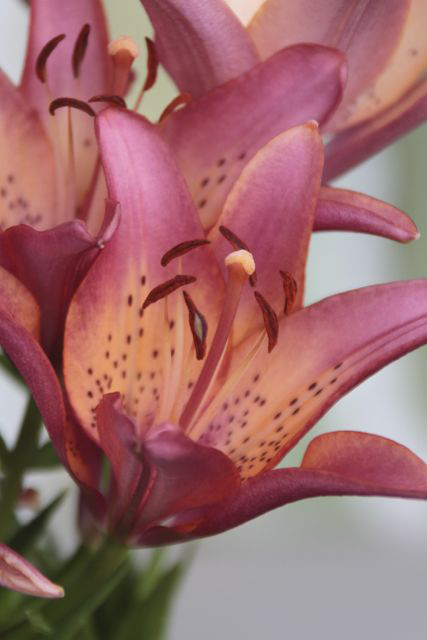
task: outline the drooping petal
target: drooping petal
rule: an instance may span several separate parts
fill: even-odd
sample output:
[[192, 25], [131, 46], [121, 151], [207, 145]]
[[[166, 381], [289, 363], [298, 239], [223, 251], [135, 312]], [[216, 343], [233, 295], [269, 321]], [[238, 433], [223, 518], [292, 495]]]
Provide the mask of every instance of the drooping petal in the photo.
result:
[[243, 168], [261, 146], [286, 129], [313, 119], [321, 123], [327, 118], [341, 97], [345, 72], [343, 56], [337, 51], [319, 46], [301, 45], [282, 51], [237, 79], [229, 82], [188, 105], [168, 118], [165, 123], [164, 132], [175, 153], [180, 167], [185, 176], [196, 203], [205, 228], [210, 228], [216, 222], [225, 198]]
[[[29, 42], [21, 85], [21, 89], [27, 102], [36, 108], [57, 152], [57, 162], [62, 164], [61, 173], [68, 172], [70, 180], [75, 170], [78, 196], [75, 205], [79, 206], [90, 183], [97, 156], [97, 151], [91, 117], [75, 110], [72, 111], [74, 167], [70, 167], [69, 130], [68, 109], [59, 110], [53, 118], [48, 111], [50, 101], [59, 97], [74, 97], [85, 101], [93, 96], [110, 92], [111, 74], [111, 61], [107, 51], [108, 39], [105, 18], [100, 0], [76, 0], [72, 2], [57, 2], [57, 0], [33, 0], [31, 4], [31, 16]], [[65, 38], [52, 53], [48, 59], [46, 67], [47, 84], [42, 83], [36, 75], [35, 68], [38, 55], [47, 42], [60, 34], [66, 34]], [[79, 78], [74, 77], [72, 63], [73, 52], [77, 37], [85, 24], [91, 25], [86, 53], [80, 67]]]
[[[283, 47], [302, 42], [316, 43], [334, 47], [345, 52], [348, 59], [349, 75], [342, 103], [333, 119], [335, 126], [351, 119], [357, 120], [355, 100], [363, 90], [370, 88], [384, 69], [398, 46], [408, 17], [410, 0], [360, 0], [350, 3], [346, 0], [330, 0], [322, 5], [312, 0], [267, 0], [253, 18], [248, 28], [250, 33], [256, 44], [262, 58], [266, 58]], [[366, 113], [362, 113], [361, 117], [366, 117]]]
[[[42, 343], [46, 351], [53, 356], [54, 348], [60, 346], [64, 320], [68, 305], [72, 295], [106, 240], [104, 230], [97, 238], [89, 234], [83, 222], [74, 220], [45, 231], [38, 231], [27, 225], [20, 225], [12, 227], [0, 234], [0, 265], [15, 275], [31, 291], [41, 308], [42, 320]], [[114, 213], [115, 207], [111, 202], [107, 207], [107, 218], [113, 226], [118, 214]], [[107, 228], [107, 240], [111, 235]]]
[[[112, 482], [108, 500], [110, 515], [109, 513], [110, 526], [114, 528], [123, 525], [122, 521], [126, 516], [131, 522], [135, 515], [130, 513], [130, 506], [133, 501], [133, 495], [141, 478], [142, 470], [142, 464], [131, 450], [132, 445], [136, 448], [136, 430], [130, 419], [123, 413], [119, 394], [114, 393], [105, 395], [96, 409], [96, 421], [100, 444], [111, 466], [112, 474]], [[145, 496], [143, 492], [134, 506], [134, 512]]]
[[[336, 295], [294, 313], [281, 321], [278, 346], [267, 356], [267, 348], [260, 350], [240, 379], [234, 390], [217, 390], [210, 406], [190, 434], [196, 439], [200, 435], [205, 443], [218, 447], [238, 463], [244, 476], [256, 475], [263, 467], [272, 467], [342, 395], [386, 364], [427, 342], [427, 280], [416, 280], [364, 288]], [[241, 366], [241, 356], [236, 352], [236, 367]]]
[[328, 181], [351, 168], [382, 149], [396, 139], [425, 121], [427, 117], [427, 80], [424, 79], [411, 90], [396, 104], [374, 118], [364, 123], [357, 125], [338, 135], [325, 146], [325, 168], [324, 179]]
[[[121, 223], [110, 243], [106, 246], [79, 289], [71, 305], [66, 328], [64, 354], [66, 386], [75, 412], [88, 432], [97, 438], [93, 411], [104, 393], [117, 391], [122, 393], [124, 409], [142, 431], [164, 415], [169, 415], [176, 395], [185, 351], [192, 342], [190, 331], [184, 323], [182, 294], [178, 292], [144, 309], [141, 305], [151, 290], [179, 273], [197, 276], [195, 295], [210, 291], [205, 300], [203, 312], [215, 323], [222, 296], [222, 279], [209, 247], [202, 247], [163, 268], [160, 263], [163, 254], [177, 243], [203, 237], [202, 229], [184, 182], [175, 165], [172, 155], [156, 129], [140, 116], [118, 109], [107, 109], [98, 118], [99, 143], [110, 196], [121, 202]], [[192, 370], [190, 365], [185, 371], [185, 385], [191, 380]]]
[[217, 86], [245, 72], [259, 62], [254, 44], [241, 23], [222, 0], [205, 0], [201, 3], [197, 0], [141, 0], [153, 24], [156, 35], [156, 44], [160, 60], [175, 81], [179, 89], [196, 97]]
[[31, 392], [38, 406], [53, 444], [62, 461], [65, 462], [65, 412], [62, 392], [54, 371], [50, 363], [38, 342], [38, 321], [39, 313], [37, 305], [31, 295], [19, 281], [11, 274], [0, 268], [0, 344], [20, 372]]
[[[302, 301], [307, 250], [313, 224], [315, 208], [321, 180], [323, 164], [323, 147], [316, 123], [309, 123], [289, 130], [278, 136], [258, 152], [245, 168], [228, 197], [218, 223], [227, 227], [245, 242], [255, 259], [257, 275], [257, 288], [279, 314], [284, 302], [283, 285], [279, 270], [290, 272], [298, 284], [298, 305]], [[251, 288], [246, 287], [241, 300], [236, 327], [238, 333], [235, 337], [237, 343], [243, 335], [251, 332], [255, 325], [262, 325], [262, 318]], [[213, 245], [220, 263], [230, 251], [230, 245], [215, 227], [212, 233]]]
[[155, 470], [155, 478], [147, 502], [143, 505], [140, 518], [136, 526], [135, 534], [140, 534], [140, 530], [149, 524], [183, 512], [214, 504], [235, 493], [240, 485], [240, 478], [236, 468], [229, 458], [216, 449], [204, 446], [194, 442], [184, 434], [180, 428], [171, 424], [164, 424], [155, 429], [144, 441], [143, 450], [143, 461]]
[[419, 235], [416, 225], [409, 216], [399, 209], [383, 201], [352, 191], [327, 187], [321, 187], [315, 215], [314, 231], [350, 231], [373, 234], [405, 243], [416, 239]]
[[0, 158], [0, 229], [3, 230], [10, 226], [22, 223], [27, 223], [39, 229], [45, 229], [58, 222], [57, 200], [54, 176], [55, 168], [53, 152], [38, 116], [4, 74], [0, 70], [0, 137], [1, 141]]
[[263, 473], [249, 480], [242, 485], [240, 492], [222, 504], [195, 515], [194, 520], [171, 529], [158, 527], [146, 533], [145, 542], [152, 545], [177, 541], [215, 534], [237, 526], [273, 509], [303, 499], [321, 496], [340, 496], [347, 495], [400, 497], [427, 500], [427, 465], [407, 448], [389, 439], [365, 433], [353, 432], [336, 432], [323, 435], [312, 440], [307, 449], [300, 468], [280, 469]]
[[4, 587], [29, 595], [33, 596], [49, 598], [59, 598], [64, 596], [64, 592], [62, 588], [49, 580], [21, 556], [5, 545], [0, 543], [0, 584]]

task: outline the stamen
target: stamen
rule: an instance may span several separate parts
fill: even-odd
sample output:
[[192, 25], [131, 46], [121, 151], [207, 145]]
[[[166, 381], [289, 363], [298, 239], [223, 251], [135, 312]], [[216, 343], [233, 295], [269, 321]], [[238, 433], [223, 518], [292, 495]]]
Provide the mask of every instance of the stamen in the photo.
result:
[[93, 117], [96, 115], [93, 109], [86, 102], [70, 97], [61, 97], [54, 100], [50, 103], [49, 110], [50, 114], [54, 116], [56, 109], [64, 107], [70, 107], [75, 108]]
[[196, 359], [201, 360], [204, 358], [206, 350], [206, 343], [208, 327], [205, 317], [200, 312], [197, 308], [190, 295], [185, 291], [183, 291], [183, 296], [189, 312], [189, 322], [196, 351]]
[[205, 397], [218, 369], [224, 353], [232, 327], [244, 286], [248, 278], [255, 271], [255, 265], [252, 254], [245, 250], [239, 250], [228, 255], [225, 260], [229, 275], [225, 296], [224, 306], [218, 324], [211, 347], [201, 372], [188, 401], [181, 415], [179, 423], [183, 429], [187, 429], [195, 416]]
[[130, 37], [123, 36], [112, 41], [108, 47], [108, 54], [113, 58], [114, 74], [114, 78], [112, 90], [112, 94], [117, 95], [125, 95], [128, 89], [132, 64], [139, 54], [138, 48], [135, 43]]
[[104, 102], [119, 107], [123, 108], [127, 108], [125, 100], [121, 96], [117, 95], [107, 95], [101, 94], [103, 95], [98, 95], [94, 96], [88, 100], [89, 103], [98, 102]]
[[172, 113], [180, 106], [183, 106], [191, 102], [192, 98], [191, 94], [185, 93], [180, 94], [169, 103], [160, 116], [158, 122], [161, 123]]
[[268, 337], [268, 353], [270, 353], [277, 344], [279, 331], [279, 324], [277, 315], [272, 307], [258, 291], [254, 291], [254, 296], [262, 311], [265, 329]]
[[[248, 247], [244, 241], [240, 238], [232, 231], [228, 228], [223, 225], [219, 225], [219, 231], [227, 241], [228, 240], [235, 250], [241, 249], [249, 252], [250, 251]], [[249, 281], [252, 287], [255, 287], [257, 282], [257, 275], [255, 270], [250, 276]]]
[[172, 293], [179, 288], [188, 284], [190, 284], [196, 281], [196, 277], [187, 275], [178, 275], [173, 278], [153, 288], [146, 298], [142, 306], [142, 309], [145, 309], [152, 304], [157, 301]]
[[283, 288], [285, 297], [284, 308], [284, 314], [289, 315], [293, 308], [296, 300], [297, 292], [297, 283], [296, 281], [289, 272], [280, 271], [283, 283]]
[[156, 48], [154, 42], [150, 38], [146, 37], [145, 39], [147, 48], [147, 74], [145, 82], [142, 91], [145, 92], [152, 88], [156, 81], [158, 72], [159, 62]]
[[37, 76], [42, 83], [46, 83], [46, 66], [48, 58], [61, 41], [66, 37], [65, 34], [60, 34], [47, 42], [42, 49], [39, 54], [36, 60], [35, 68], [35, 72]]
[[194, 249], [211, 243], [206, 239], [196, 239], [192, 240], [183, 242], [176, 245], [171, 249], [166, 252], [161, 259], [161, 265], [166, 266], [174, 259], [183, 255]]
[[89, 36], [91, 28], [89, 24], [86, 23], [82, 28], [76, 39], [72, 56], [72, 66], [74, 78], [78, 78], [80, 73], [80, 69], [87, 49]]

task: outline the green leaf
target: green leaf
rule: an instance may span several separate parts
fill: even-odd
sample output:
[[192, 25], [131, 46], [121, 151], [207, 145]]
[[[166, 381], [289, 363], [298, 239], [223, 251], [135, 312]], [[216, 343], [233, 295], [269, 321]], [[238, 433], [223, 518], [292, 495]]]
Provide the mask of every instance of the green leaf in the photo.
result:
[[19, 529], [17, 533], [13, 537], [10, 542], [10, 546], [16, 551], [22, 555], [26, 555], [30, 552], [40, 536], [45, 530], [46, 525], [49, 519], [61, 502], [64, 497], [66, 492], [63, 492], [55, 498], [43, 509], [27, 524]]
[[50, 469], [55, 468], [61, 466], [60, 462], [57, 455], [50, 442], [46, 442], [45, 444], [36, 451], [29, 465], [30, 470], [41, 469]]
[[33, 611], [28, 609], [25, 613], [26, 617], [34, 631], [43, 635], [51, 635], [52, 631], [51, 627], [47, 624], [46, 620], [40, 612]]
[[0, 471], [5, 469], [7, 465], [8, 458], [9, 452], [5, 442], [3, 438], [0, 433]]
[[164, 640], [168, 622], [171, 605], [177, 589], [185, 572], [185, 563], [178, 563], [162, 573], [155, 586], [151, 591], [149, 596], [142, 603], [135, 602], [133, 606], [128, 609], [127, 615], [122, 617], [122, 622], [118, 627], [115, 637], [121, 640], [133, 640], [137, 638], [153, 640]]

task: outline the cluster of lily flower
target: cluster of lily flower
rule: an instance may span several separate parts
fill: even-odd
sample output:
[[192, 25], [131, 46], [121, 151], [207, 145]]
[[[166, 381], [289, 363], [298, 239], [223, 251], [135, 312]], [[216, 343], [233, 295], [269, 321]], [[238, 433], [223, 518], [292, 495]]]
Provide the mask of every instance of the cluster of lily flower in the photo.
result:
[[[413, 221], [397, 208], [362, 194], [327, 186], [327, 182], [423, 121], [427, 115], [426, 90], [427, 43], [424, 31], [427, 9], [424, 0], [335, 1], [323, 3], [321, 15], [302, 0], [230, 1], [233, 10], [255, 13], [247, 28], [223, 0], [141, 0], [155, 29], [155, 45], [148, 39], [148, 73], [135, 108], [125, 106], [137, 47], [128, 37], [109, 42], [100, 0], [32, 0], [28, 51], [19, 88], [0, 74], [0, 127], [2, 139], [0, 174], [0, 342], [31, 390], [58, 456], [80, 488], [86, 517], [127, 544], [150, 547], [219, 533], [286, 503], [321, 495], [379, 495], [427, 499], [427, 466], [404, 446], [375, 435], [348, 431], [325, 434], [310, 441], [300, 467], [273, 469], [335, 401], [378, 369], [427, 341], [427, 279], [367, 287], [333, 296], [304, 308], [303, 304], [305, 266], [311, 232], [329, 230], [365, 232], [408, 243], [419, 235]], [[35, 595], [56, 597], [62, 592], [10, 548], [0, 544], [0, 582], [7, 587]], [[174, 80], [180, 93], [155, 125], [136, 112], [143, 94], [155, 84], [159, 60]], [[105, 459], [110, 465], [109, 482], [102, 481]]]

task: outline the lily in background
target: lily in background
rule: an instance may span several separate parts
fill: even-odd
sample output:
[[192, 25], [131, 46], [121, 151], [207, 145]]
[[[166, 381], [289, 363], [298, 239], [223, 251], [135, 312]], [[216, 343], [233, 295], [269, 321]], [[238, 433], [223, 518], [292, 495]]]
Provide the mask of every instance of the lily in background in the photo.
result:
[[[141, 0], [152, 19], [156, 32], [160, 58], [181, 90], [196, 96], [244, 72], [288, 47], [301, 43], [314, 43], [335, 48], [345, 53], [348, 64], [348, 78], [340, 105], [323, 127], [324, 132], [336, 134], [326, 147], [324, 180], [329, 180], [362, 161], [425, 120], [427, 113], [427, 85], [424, 77], [427, 66], [427, 47], [424, 35], [427, 9], [424, 0], [358, 0], [350, 4], [344, 0], [323, 3], [295, 0], [205, 0], [202, 12], [199, 3], [192, 0]], [[299, 88], [307, 79], [302, 74], [294, 78], [294, 86]], [[286, 100], [275, 105], [277, 109], [286, 108]]]
[[75, 288], [102, 247], [107, 242], [117, 223], [117, 215], [111, 202], [105, 211], [104, 195], [96, 192], [100, 174], [98, 152], [91, 119], [81, 108], [96, 114], [83, 100], [102, 94], [111, 93], [114, 79], [112, 58], [108, 52], [108, 38], [101, 4], [96, 0], [60, 3], [49, 0], [35, 0], [31, 4], [31, 19], [27, 53], [20, 86], [15, 88], [4, 73], [0, 73], [0, 128], [2, 139], [0, 159], [0, 265], [18, 278], [36, 298], [42, 309], [41, 339], [45, 348], [53, 357], [61, 341], [61, 332], [67, 305]]
[[[155, 545], [221, 532], [282, 504], [317, 495], [380, 495], [427, 498], [427, 466], [405, 447], [375, 435], [341, 431], [312, 440], [299, 468], [272, 469], [327, 409], [351, 388], [389, 362], [427, 341], [427, 281], [395, 282], [344, 293], [302, 308], [306, 254], [314, 221], [323, 168], [323, 148], [316, 124], [309, 123], [286, 131], [261, 149], [245, 168], [227, 199], [221, 217], [206, 239], [195, 208], [172, 155], [157, 129], [140, 116], [111, 107], [97, 117], [98, 139], [110, 198], [121, 202], [121, 224], [84, 279], [72, 301], [66, 323], [63, 360], [67, 403], [52, 367], [23, 320], [31, 313], [23, 299], [15, 313], [1, 309], [0, 339], [33, 392], [57, 452], [83, 490], [86, 516], [91, 515], [101, 527], [131, 545]], [[110, 463], [110, 476], [100, 474], [103, 456]]]

